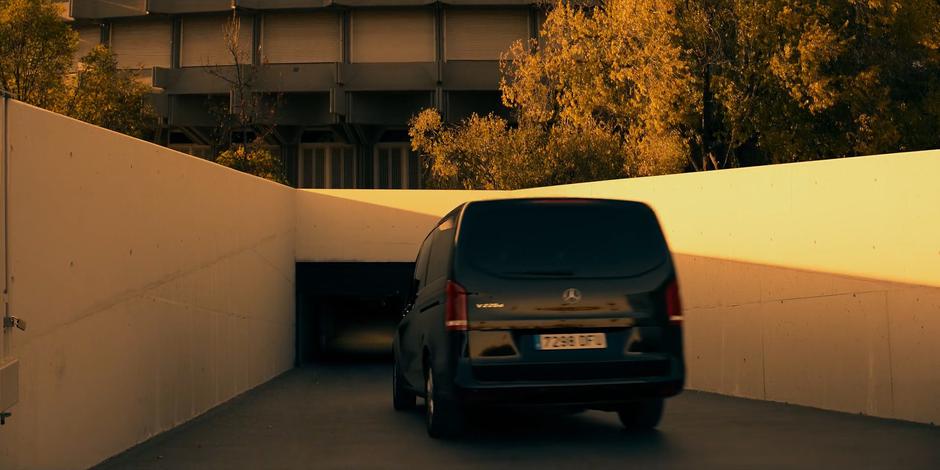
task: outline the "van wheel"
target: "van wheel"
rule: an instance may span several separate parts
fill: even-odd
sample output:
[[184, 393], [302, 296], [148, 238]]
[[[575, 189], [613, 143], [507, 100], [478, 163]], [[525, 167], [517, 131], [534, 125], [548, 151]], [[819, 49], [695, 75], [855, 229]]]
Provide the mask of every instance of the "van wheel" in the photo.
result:
[[400, 411], [408, 410], [414, 408], [416, 404], [416, 395], [410, 390], [405, 387], [405, 383], [399, 367], [397, 359], [395, 359], [393, 367], [393, 406], [395, 410]]
[[463, 423], [463, 413], [458, 403], [452, 399], [442, 397], [436, 392], [435, 383], [436, 375], [431, 367], [428, 367], [425, 375], [426, 419], [427, 433], [433, 438], [451, 438], [457, 436], [462, 431]]
[[647, 430], [655, 428], [659, 423], [662, 417], [664, 409], [664, 400], [660, 398], [632, 403], [623, 406], [617, 412], [619, 418], [624, 427], [629, 430]]

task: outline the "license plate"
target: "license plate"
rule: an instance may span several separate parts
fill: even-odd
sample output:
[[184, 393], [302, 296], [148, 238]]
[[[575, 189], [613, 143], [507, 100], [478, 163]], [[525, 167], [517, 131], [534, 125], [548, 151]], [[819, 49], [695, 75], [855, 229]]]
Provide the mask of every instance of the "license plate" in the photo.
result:
[[607, 347], [605, 333], [578, 333], [576, 334], [544, 334], [535, 336], [535, 348], [539, 350], [559, 350], [582, 349], [603, 349]]

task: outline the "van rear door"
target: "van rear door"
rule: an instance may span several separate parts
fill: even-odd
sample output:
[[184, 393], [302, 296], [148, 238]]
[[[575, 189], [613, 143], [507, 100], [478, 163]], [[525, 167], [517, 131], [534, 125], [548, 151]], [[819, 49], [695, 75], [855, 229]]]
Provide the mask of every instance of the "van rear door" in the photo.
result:
[[623, 342], [631, 327], [660, 327], [668, 322], [663, 304], [663, 288], [674, 276], [670, 253], [655, 214], [647, 205], [638, 202], [583, 199], [522, 199], [474, 202], [468, 205], [460, 222], [454, 266], [454, 278], [468, 290], [468, 317], [471, 330], [493, 333], [470, 335], [470, 350], [478, 352], [489, 347], [485, 344], [502, 334], [502, 348], [510, 338], [517, 353], [532, 346], [516, 344], [524, 337], [526, 342], [537, 341], [539, 335], [553, 332], [610, 332], [609, 340]]

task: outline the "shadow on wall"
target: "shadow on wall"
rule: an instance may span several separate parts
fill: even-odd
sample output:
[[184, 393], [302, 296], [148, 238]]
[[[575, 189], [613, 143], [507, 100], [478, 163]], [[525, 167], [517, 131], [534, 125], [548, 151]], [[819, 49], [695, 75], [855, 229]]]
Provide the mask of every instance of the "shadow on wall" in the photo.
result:
[[940, 288], [845, 276], [841, 275], [677, 253], [674, 257], [680, 280], [685, 311], [685, 338], [689, 388], [743, 397], [799, 404], [833, 410], [928, 423], [940, 423], [940, 374], [940, 344], [935, 340], [940, 334]]
[[322, 191], [298, 190], [296, 206], [297, 214], [296, 258], [297, 262], [318, 261], [395, 262], [413, 262], [424, 238], [442, 216], [466, 201], [496, 198], [508, 194], [500, 191], [394, 190], [328, 190]]

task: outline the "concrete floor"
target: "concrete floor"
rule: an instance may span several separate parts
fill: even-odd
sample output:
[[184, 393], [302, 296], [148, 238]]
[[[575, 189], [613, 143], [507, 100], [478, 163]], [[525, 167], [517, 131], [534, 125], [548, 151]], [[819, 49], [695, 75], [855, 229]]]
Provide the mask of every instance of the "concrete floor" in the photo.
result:
[[181, 427], [150, 440], [100, 465], [100, 469], [197, 469], [422, 468], [760, 468], [805, 468], [940, 469], [940, 428], [689, 391], [667, 402], [667, 412], [658, 432], [633, 434], [621, 430], [615, 414], [592, 411], [567, 415], [539, 413], [485, 414], [474, 417], [463, 440], [451, 442], [434, 441], [425, 434], [422, 408], [403, 413], [393, 412], [390, 402], [390, 365], [381, 361], [309, 366], [291, 371]]

